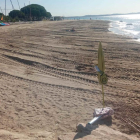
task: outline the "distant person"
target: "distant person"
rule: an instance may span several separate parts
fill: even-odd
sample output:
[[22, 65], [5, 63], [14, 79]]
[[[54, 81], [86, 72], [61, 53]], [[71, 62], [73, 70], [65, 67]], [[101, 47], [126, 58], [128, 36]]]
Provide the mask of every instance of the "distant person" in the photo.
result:
[[71, 32], [75, 32], [75, 28], [73, 27], [71, 30]]

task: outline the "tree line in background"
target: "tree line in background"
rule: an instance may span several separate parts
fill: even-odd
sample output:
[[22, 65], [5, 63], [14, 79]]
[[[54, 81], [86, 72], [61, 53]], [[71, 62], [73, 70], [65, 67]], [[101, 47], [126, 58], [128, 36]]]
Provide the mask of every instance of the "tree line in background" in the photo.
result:
[[51, 13], [46, 11], [46, 10], [43, 6], [35, 4], [31, 4], [31, 5], [26, 6], [22, 8], [19, 10], [14, 10], [9, 13], [9, 16], [4, 16], [1, 12], [0, 15], [0, 19], [3, 15], [4, 19], [4, 21], [6, 21], [15, 22], [20, 20], [21, 21], [40, 21], [44, 19], [50, 19], [52, 17]]

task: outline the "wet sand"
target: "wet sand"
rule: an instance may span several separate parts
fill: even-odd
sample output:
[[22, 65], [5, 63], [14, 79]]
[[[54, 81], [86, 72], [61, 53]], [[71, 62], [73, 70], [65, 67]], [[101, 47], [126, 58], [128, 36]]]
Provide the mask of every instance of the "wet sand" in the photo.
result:
[[[109, 23], [108, 21], [63, 21], [51, 22], [47, 21], [27, 24], [15, 25], [7, 27], [0, 27], [0, 107], [0, 138], [7, 140], [7, 138], [20, 139], [53, 139], [59, 135], [68, 132], [76, 132], [76, 123], [86, 123], [92, 119], [93, 110], [96, 108], [102, 107], [102, 102], [101, 87], [98, 83], [97, 74], [93, 67], [97, 64], [97, 54], [99, 41], [102, 42], [105, 58], [106, 72], [109, 79], [108, 83], [105, 87], [105, 105], [113, 108], [115, 112], [111, 123], [105, 122], [101, 125], [106, 125], [112, 129], [131, 135], [134, 137], [140, 137], [140, 63], [140, 43], [135, 41], [130, 38], [114, 34], [108, 31]], [[70, 31], [74, 26], [75, 32]]]

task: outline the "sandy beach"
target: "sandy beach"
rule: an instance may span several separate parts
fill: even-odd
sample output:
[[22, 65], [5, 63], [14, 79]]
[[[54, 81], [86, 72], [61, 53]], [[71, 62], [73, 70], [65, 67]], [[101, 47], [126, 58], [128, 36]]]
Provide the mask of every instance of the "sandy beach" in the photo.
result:
[[[113, 131], [116, 140], [119, 140], [121, 135], [126, 135], [121, 138], [123, 139], [132, 140], [140, 138], [140, 43], [128, 37], [114, 34], [108, 30], [109, 25], [109, 21], [97, 21], [80, 20], [78, 21], [48, 21], [32, 23], [12, 25], [8, 27], [0, 27], [0, 108], [0, 140], [12, 140], [16, 139], [23, 140], [52, 140], [65, 133], [76, 133], [76, 125], [79, 123], [86, 123], [93, 118], [93, 112], [95, 108], [102, 107], [101, 85], [99, 85], [96, 72], [94, 67], [97, 63], [98, 57], [98, 49], [99, 41], [102, 42], [105, 58], [106, 72], [108, 76], [108, 84], [104, 87], [105, 95], [105, 105], [113, 108], [115, 112], [111, 122], [109, 120], [98, 125], [102, 127], [99, 132], [104, 130], [107, 137], [111, 139], [110, 131]], [[74, 26], [75, 32], [70, 31]], [[101, 133], [95, 133], [96, 137]], [[100, 139], [104, 140], [104, 134]]]

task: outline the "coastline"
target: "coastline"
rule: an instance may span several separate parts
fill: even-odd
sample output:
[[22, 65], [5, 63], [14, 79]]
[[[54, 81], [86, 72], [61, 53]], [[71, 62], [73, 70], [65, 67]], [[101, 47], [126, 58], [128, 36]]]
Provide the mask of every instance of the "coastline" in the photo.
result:
[[[81, 123], [81, 122], [86, 123], [92, 118], [94, 108], [101, 107], [100, 85], [99, 85], [94, 67], [97, 63], [97, 53], [99, 41], [101, 41], [103, 46], [105, 57], [106, 72], [109, 77], [109, 81], [105, 88], [105, 100], [106, 106], [110, 106], [116, 111], [109, 128], [120, 131], [135, 137], [139, 137], [139, 132], [127, 123], [128, 118], [138, 124], [139, 118], [135, 116], [139, 116], [140, 86], [140, 74], [139, 67], [140, 58], [139, 51], [140, 53], [139, 43], [128, 37], [115, 34], [109, 31], [109, 21], [93, 20], [80, 20], [78, 21], [47, 21], [30, 24], [25, 24], [17, 25], [1, 28], [0, 35], [1, 40], [0, 45], [1, 54], [0, 55], [1, 60], [0, 62], [1, 66], [0, 69], [1, 73], [0, 87], [2, 90], [0, 104], [2, 107], [2, 114], [0, 122], [2, 124], [0, 128], [9, 131], [18, 131], [27, 134], [32, 130], [35, 134], [35, 130], [53, 132], [57, 125], [59, 134], [66, 132], [71, 132], [75, 131], [76, 122]], [[75, 32], [70, 31], [74, 26]], [[121, 119], [124, 118], [126, 122]], [[105, 123], [104, 125], [109, 125]]]
[[[133, 34], [129, 35], [131, 34], [127, 35], [126, 32], [125, 30], [125, 32], [122, 30], [118, 29], [119, 27], [116, 28], [114, 24], [114, 27], [112, 24], [116, 22], [116, 26], [117, 24], [119, 26], [117, 23], [118, 22], [122, 23], [119, 21], [110, 21], [109, 30], [110, 31], [114, 33], [115, 34], [121, 35], [124, 36], [131, 38], [136, 41], [140, 42], [140, 38], [136, 37], [134, 37], [134, 34], [132, 35]], [[130, 33], [133, 31], [129, 31]], [[117, 32], [117, 30], [118, 30], [118, 31]], [[132, 36], [133, 36], [133, 37], [132, 38]]]

